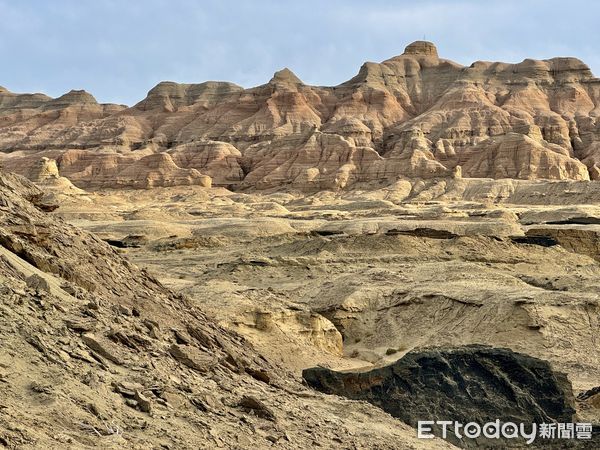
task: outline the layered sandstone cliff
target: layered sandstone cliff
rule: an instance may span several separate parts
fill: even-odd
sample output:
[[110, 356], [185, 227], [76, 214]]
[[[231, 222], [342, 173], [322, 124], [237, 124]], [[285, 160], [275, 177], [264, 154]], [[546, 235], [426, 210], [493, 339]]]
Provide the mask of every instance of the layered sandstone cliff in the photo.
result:
[[475, 177], [493, 178], [594, 180], [600, 178], [600, 82], [584, 63], [574, 58], [528, 59], [516, 64], [478, 61], [466, 67], [439, 57], [434, 44], [420, 41], [408, 45], [403, 54], [380, 63], [365, 63], [355, 77], [335, 87], [307, 86], [287, 68], [277, 72], [267, 84], [248, 89], [226, 82], [208, 82], [197, 84], [158, 83], [143, 101], [132, 107], [98, 104], [90, 94], [75, 90], [55, 100], [40, 94], [15, 94], [0, 88], [0, 157], [4, 167], [27, 175], [43, 156], [55, 159], [60, 173], [82, 187], [116, 186], [145, 187], [168, 185], [206, 184], [209, 175], [216, 185], [254, 188], [343, 189], [359, 183], [392, 182], [400, 178]]

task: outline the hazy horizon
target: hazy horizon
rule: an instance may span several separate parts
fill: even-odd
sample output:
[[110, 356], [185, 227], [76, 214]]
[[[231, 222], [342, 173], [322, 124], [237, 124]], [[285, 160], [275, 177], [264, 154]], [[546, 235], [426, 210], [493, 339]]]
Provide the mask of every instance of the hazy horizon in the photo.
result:
[[[50, 3], [37, 0], [14, 2], [0, 0], [0, 15], [5, 19], [0, 34], [0, 47], [8, 68], [0, 78], [0, 85], [13, 92], [41, 92], [56, 98], [72, 89], [84, 89], [94, 95], [99, 102], [133, 104], [143, 99], [148, 91], [160, 81], [195, 83], [211, 80], [230, 81], [247, 88], [267, 82], [275, 71], [287, 67], [306, 83], [316, 85], [336, 85], [351, 78], [365, 61], [379, 62], [401, 53], [410, 42], [425, 39], [436, 44], [440, 57], [466, 65], [478, 60], [518, 62], [526, 58], [543, 59], [560, 56], [574, 56], [587, 63], [597, 77], [600, 73], [600, 56], [592, 43], [600, 41], [600, 29], [594, 23], [600, 12], [600, 6], [573, 0], [565, 10], [564, 2], [535, 0], [494, 2], [456, 1], [391, 2], [376, 0], [365, 6], [363, 2], [334, 0], [324, 4], [313, 1], [286, 4], [272, 0], [250, 1], [218, 1], [164, 0], [132, 1], [122, 4], [115, 0], [102, 0], [92, 3], [63, 0]], [[577, 20], [577, 33], [569, 32]]]

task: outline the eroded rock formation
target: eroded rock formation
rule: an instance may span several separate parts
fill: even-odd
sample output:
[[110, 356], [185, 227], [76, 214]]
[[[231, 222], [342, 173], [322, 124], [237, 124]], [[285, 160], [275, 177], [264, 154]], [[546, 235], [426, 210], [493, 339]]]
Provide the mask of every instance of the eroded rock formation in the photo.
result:
[[[289, 186], [307, 190], [348, 188], [358, 183], [391, 182], [404, 177], [419, 178], [452, 177], [458, 170], [463, 177], [571, 180], [599, 179], [600, 171], [600, 82], [583, 62], [574, 58], [528, 59], [516, 64], [478, 61], [466, 67], [440, 57], [433, 43], [418, 41], [407, 46], [404, 53], [380, 63], [365, 62], [355, 77], [335, 87], [308, 86], [288, 69], [279, 70], [267, 84], [247, 89], [223, 81], [197, 84], [159, 83], [143, 101], [132, 107], [98, 104], [90, 94], [75, 90], [54, 100], [41, 94], [16, 94], [0, 89], [0, 155], [6, 168], [25, 174], [41, 155], [56, 159], [60, 173], [82, 187], [107, 186], [127, 186], [142, 187], [179, 184], [203, 184], [198, 173], [212, 177], [215, 185], [256, 188]], [[170, 153], [175, 164], [165, 163], [156, 171], [144, 158], [156, 153]]]

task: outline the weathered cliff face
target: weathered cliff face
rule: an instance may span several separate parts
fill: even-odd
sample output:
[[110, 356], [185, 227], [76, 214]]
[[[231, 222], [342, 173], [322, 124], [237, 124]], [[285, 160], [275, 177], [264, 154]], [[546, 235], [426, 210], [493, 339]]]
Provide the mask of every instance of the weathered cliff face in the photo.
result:
[[[430, 178], [451, 176], [459, 165], [463, 177], [588, 180], [600, 178], [600, 82], [584, 63], [574, 58], [556, 58], [540, 61], [528, 59], [516, 64], [478, 61], [467, 67], [439, 58], [434, 44], [415, 41], [401, 55], [379, 63], [365, 63], [354, 78], [335, 87], [307, 86], [287, 68], [276, 73], [268, 83], [248, 90], [224, 81], [195, 84], [160, 83], [138, 104], [130, 108], [113, 105], [99, 105], [89, 94], [75, 90], [55, 100], [39, 94], [15, 94], [0, 89], [0, 145], [6, 167], [25, 174], [41, 155], [58, 158], [59, 174], [71, 178], [80, 186], [95, 185], [94, 173], [104, 172], [106, 184], [143, 186], [155, 176], [137, 168], [120, 173], [131, 165], [144, 167], [139, 154], [169, 152], [179, 169], [194, 169], [213, 177], [218, 185], [264, 188], [291, 185], [300, 189], [345, 188], [357, 182], [392, 181], [402, 177]], [[81, 152], [69, 155], [69, 160], [77, 159], [80, 167], [77, 177], [61, 164], [61, 155], [78, 148]], [[178, 173], [173, 178], [163, 177], [165, 184], [190, 184], [190, 176]], [[112, 171], [105, 173], [107, 154], [111, 156]]]

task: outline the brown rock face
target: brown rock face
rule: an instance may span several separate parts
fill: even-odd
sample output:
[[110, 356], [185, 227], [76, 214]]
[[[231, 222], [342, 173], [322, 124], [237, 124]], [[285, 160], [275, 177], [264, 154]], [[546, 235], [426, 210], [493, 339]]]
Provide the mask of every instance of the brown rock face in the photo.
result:
[[99, 104], [85, 91], [72, 91], [55, 100], [40, 94], [16, 94], [0, 89], [0, 158], [5, 168], [27, 175], [43, 156], [56, 160], [60, 174], [81, 187], [118, 186], [141, 187], [199, 184], [199, 174], [211, 177], [215, 185], [258, 189], [288, 186], [303, 190], [344, 189], [359, 183], [392, 183], [401, 178], [427, 178], [452, 177], [460, 164], [462, 177], [587, 180], [600, 178], [600, 82], [584, 63], [574, 58], [528, 59], [516, 64], [478, 61], [467, 67], [439, 58], [435, 44], [421, 40], [408, 45], [403, 54], [380, 63], [365, 62], [355, 77], [335, 87], [307, 86], [288, 68], [276, 72], [268, 83], [247, 90], [231, 83], [211, 81], [199, 84], [158, 83], [143, 101], [132, 107]]
[[473, 148], [471, 156], [463, 162], [464, 168], [471, 177], [486, 178], [554, 179], [590, 180], [587, 168], [583, 163], [562, 153], [560, 149], [544, 142], [539, 142], [526, 135], [511, 132], [505, 135], [486, 140]]
[[438, 56], [437, 49], [433, 43], [426, 41], [416, 41], [406, 46], [404, 53], [406, 55], [418, 55], [431, 56], [437, 58]]

